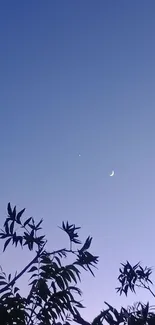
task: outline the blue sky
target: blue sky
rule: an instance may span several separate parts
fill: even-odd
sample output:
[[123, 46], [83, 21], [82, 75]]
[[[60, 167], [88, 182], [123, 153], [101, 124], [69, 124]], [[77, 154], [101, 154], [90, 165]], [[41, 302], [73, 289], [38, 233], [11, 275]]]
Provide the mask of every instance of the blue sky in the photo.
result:
[[[114, 290], [117, 284], [116, 279], [120, 262], [127, 259], [134, 263], [140, 260], [145, 264], [154, 265], [154, 260], [150, 249], [154, 243], [155, 212], [154, 195], [155, 175], [154, 171], [155, 159], [155, 148], [154, 144], [155, 134], [155, 94], [154, 90], [155, 80], [155, 45], [154, 38], [155, 22], [154, 18], [155, 6], [154, 0], [106, 1], [101, 0], [57, 1], [48, 0], [44, 1], [3, 1], [0, 14], [0, 151], [0, 198], [1, 220], [4, 221], [6, 204], [9, 201], [21, 208], [26, 207], [28, 215], [33, 215], [38, 219], [44, 217], [44, 230], [47, 235], [51, 249], [67, 242], [57, 227], [63, 219], [82, 226], [81, 235], [83, 239], [89, 234], [93, 236], [93, 252], [100, 255], [99, 269], [94, 280], [87, 273], [83, 278], [84, 303], [88, 308], [82, 313], [89, 321], [103, 308], [105, 300], [116, 306], [125, 305], [139, 299], [148, 300], [146, 293], [133, 297], [119, 299]], [[2, 261], [7, 270], [19, 270], [30, 257], [19, 252], [17, 258], [8, 251]], [[115, 177], [108, 177], [113, 168], [115, 172]]]

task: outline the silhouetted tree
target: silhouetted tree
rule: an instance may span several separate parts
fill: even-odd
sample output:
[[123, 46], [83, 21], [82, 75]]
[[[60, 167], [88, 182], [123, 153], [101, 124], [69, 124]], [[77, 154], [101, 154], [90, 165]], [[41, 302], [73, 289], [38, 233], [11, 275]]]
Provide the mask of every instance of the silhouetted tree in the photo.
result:
[[[4, 271], [0, 268], [0, 325], [62, 325], [60, 324], [69, 325], [73, 321], [82, 325], [90, 325], [90, 323], [83, 319], [79, 311], [83, 306], [79, 299], [82, 293], [77, 284], [81, 281], [81, 269], [91, 272], [94, 276], [93, 269], [98, 264], [98, 256], [92, 255], [89, 251], [92, 242], [92, 238], [88, 237], [83, 245], [79, 238], [78, 231], [80, 228], [63, 221], [61, 229], [69, 236], [69, 248], [65, 248], [55, 251], [50, 252], [46, 250], [47, 241], [44, 235], [38, 235], [38, 231], [42, 230], [42, 220], [36, 224], [34, 218], [23, 219], [24, 209], [17, 213], [16, 207], [12, 208], [9, 202], [7, 209], [8, 214], [0, 233], [0, 239], [5, 240], [4, 244], [3, 253], [11, 243], [14, 247], [21, 246], [22, 249], [25, 245], [29, 251], [34, 251], [34, 258], [24, 268], [13, 276], [11, 274], [6, 275]], [[106, 307], [91, 323], [91, 325], [102, 325], [106, 324], [113, 325], [155, 325], [155, 314], [153, 309], [147, 304], [138, 303], [132, 307], [124, 308], [118, 311], [105, 301]], [[136, 293], [136, 287], [140, 287], [150, 292], [153, 297], [155, 296], [151, 288], [152, 282], [150, 278], [152, 271], [150, 267], [141, 268], [140, 262], [133, 266], [127, 261], [120, 269], [120, 273], [118, 278], [120, 285], [116, 290], [121, 294], [127, 295], [129, 290]], [[29, 273], [29, 291], [26, 297], [21, 295], [18, 285], [18, 279], [22, 277], [25, 273]], [[74, 257], [74, 261], [70, 264], [64, 263], [70, 254]]]
[[[35, 325], [45, 325], [54, 324], [59, 321], [67, 324], [78, 315], [80, 315], [78, 309], [83, 307], [77, 296], [81, 296], [81, 291], [77, 285], [81, 278], [80, 267], [94, 274], [92, 269], [97, 263], [98, 257], [93, 255], [88, 251], [91, 244], [92, 238], [88, 237], [83, 245], [79, 239], [77, 231], [81, 228], [62, 222], [62, 229], [68, 235], [70, 244], [68, 249], [64, 248], [57, 251], [47, 252], [46, 247], [47, 240], [44, 235], [38, 235], [38, 231], [41, 230], [42, 220], [36, 224], [32, 217], [23, 221], [23, 216], [25, 209], [17, 213], [16, 207], [12, 208], [9, 202], [7, 209], [8, 215], [5, 221], [4, 226], [0, 233], [0, 239], [5, 240], [3, 252], [5, 252], [9, 244], [22, 247], [26, 246], [29, 251], [34, 251], [34, 256], [30, 263], [27, 264], [23, 270], [19, 271], [13, 278], [11, 274], [7, 276], [1, 268], [0, 274], [0, 324], [9, 325], [18, 324]], [[17, 282], [27, 271], [30, 275], [29, 285], [30, 289], [26, 297], [21, 296]], [[74, 255], [74, 263], [64, 265], [64, 261], [69, 254]], [[74, 248], [75, 244], [79, 246], [79, 249]], [[18, 225], [18, 230], [15, 229]]]
[[[155, 306], [150, 306], [149, 303], [145, 304], [139, 302], [128, 308], [127, 309], [123, 308], [119, 311], [106, 302], [104, 304], [108, 307], [100, 313], [93, 321], [90, 325], [102, 325], [106, 324], [113, 325], [155, 325]], [[124, 265], [122, 262], [122, 268], [119, 269], [120, 275], [119, 273], [118, 279], [121, 286], [115, 289], [120, 293], [120, 295], [124, 294], [127, 296], [129, 290], [132, 292], [136, 293], [136, 287], [144, 289], [150, 292], [150, 293], [155, 299], [155, 295], [150, 286], [153, 284], [150, 278], [152, 273], [152, 269], [148, 267], [143, 268], [139, 263], [133, 266], [127, 261]], [[77, 321], [82, 325], [89, 325], [80, 317], [78, 317]]]

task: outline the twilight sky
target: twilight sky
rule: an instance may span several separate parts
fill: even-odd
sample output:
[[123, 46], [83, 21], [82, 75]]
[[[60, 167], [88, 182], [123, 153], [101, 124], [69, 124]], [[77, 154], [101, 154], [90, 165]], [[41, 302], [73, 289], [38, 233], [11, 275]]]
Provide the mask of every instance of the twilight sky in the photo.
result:
[[[9, 1], [5, 0], [1, 5], [0, 18], [0, 197], [1, 225], [4, 221], [6, 205], [9, 201], [20, 209], [26, 206], [28, 215], [32, 215], [38, 219], [44, 217], [44, 230], [49, 240], [48, 246], [52, 249], [67, 245], [66, 237], [57, 227], [63, 219], [82, 226], [81, 235], [83, 239], [88, 235], [93, 235], [92, 251], [101, 257], [95, 280], [88, 273], [83, 276], [84, 303], [87, 307], [83, 314], [89, 321], [103, 308], [105, 300], [116, 306], [125, 305], [139, 299], [147, 301], [148, 297], [145, 292], [127, 299], [117, 296], [114, 289], [117, 284], [116, 280], [120, 263], [127, 259], [134, 263], [140, 261], [149, 266], [155, 265], [151, 250], [154, 244], [155, 210], [154, 196], [155, 192], [155, 93], [154, 89], [155, 81], [155, 0], [120, 0], [116, 1], [100, 0], [83, 0]], [[18, 256], [10, 250], [1, 259], [1, 264], [5, 266], [6, 271], [21, 269], [25, 262], [30, 260], [31, 256], [20, 251]], [[116, 174], [113, 178], [108, 176], [113, 168]]]

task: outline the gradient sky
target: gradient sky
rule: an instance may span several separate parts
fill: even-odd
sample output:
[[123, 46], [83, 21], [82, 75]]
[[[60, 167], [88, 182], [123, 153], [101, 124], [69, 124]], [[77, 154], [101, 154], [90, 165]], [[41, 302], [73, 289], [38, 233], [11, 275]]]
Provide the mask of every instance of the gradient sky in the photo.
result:
[[[20, 209], [26, 207], [28, 216], [32, 215], [38, 219], [44, 217], [44, 230], [49, 240], [48, 246], [52, 249], [67, 245], [66, 237], [57, 227], [63, 219], [82, 226], [81, 235], [83, 239], [88, 235], [93, 235], [92, 251], [101, 257], [95, 280], [88, 273], [83, 276], [84, 303], [88, 308], [82, 313], [89, 321], [103, 308], [105, 300], [116, 306], [125, 305], [139, 299], [147, 301], [148, 297], [145, 292], [138, 295], [121, 298], [115, 293], [119, 264], [127, 259], [134, 263], [140, 261], [152, 267], [155, 263], [151, 250], [154, 244], [155, 214], [155, 171], [155, 45], [155, 1], [133, 0], [110, 0], [84, 0], [8, 1], [1, 2], [0, 18], [0, 197], [1, 222], [4, 222], [6, 205], [9, 201]], [[7, 271], [18, 270], [32, 257], [27, 253], [19, 253], [16, 257], [10, 249], [1, 260]], [[108, 176], [113, 168], [116, 174], [113, 178]]]

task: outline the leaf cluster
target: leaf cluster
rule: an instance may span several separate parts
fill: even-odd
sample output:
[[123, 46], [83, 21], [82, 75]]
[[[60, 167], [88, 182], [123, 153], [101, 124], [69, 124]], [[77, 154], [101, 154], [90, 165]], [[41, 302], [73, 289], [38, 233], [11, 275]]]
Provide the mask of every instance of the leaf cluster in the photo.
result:
[[[41, 225], [43, 220], [42, 220], [37, 224], [35, 224], [34, 218], [30, 217], [24, 221], [21, 220], [25, 209], [24, 209], [17, 213], [16, 210], [16, 205], [12, 210], [10, 202], [7, 208], [8, 215], [4, 223], [3, 229], [1, 229], [0, 235], [0, 239], [6, 239], [3, 250], [4, 251], [11, 242], [16, 248], [19, 244], [21, 247], [26, 246], [27, 246], [29, 250], [33, 250], [35, 244], [40, 248], [44, 245], [45, 241], [44, 242], [45, 236], [37, 236], [37, 232], [41, 229], [40, 225]], [[16, 226], [20, 227], [20, 230], [22, 230], [22, 234], [18, 234], [17, 231], [19, 229], [14, 227]]]
[[130, 290], [133, 292], [135, 292], [135, 288], [138, 287], [142, 287], [149, 288], [149, 284], [152, 284], [152, 281], [150, 280], [150, 276], [152, 273], [152, 269], [147, 267], [143, 268], [138, 262], [137, 264], [133, 266], [127, 261], [125, 264], [121, 262], [122, 268], [119, 269], [120, 273], [118, 279], [120, 283], [120, 287], [116, 288], [120, 295], [123, 293], [126, 295], [127, 295], [129, 289]]
[[[98, 257], [92, 255], [89, 250], [93, 238], [88, 237], [82, 245], [77, 231], [81, 228], [63, 221], [61, 229], [69, 236], [69, 248], [64, 248], [57, 251], [47, 252], [46, 247], [47, 240], [44, 235], [37, 235], [42, 228], [42, 220], [36, 224], [33, 217], [24, 218], [25, 208], [17, 213], [16, 207], [12, 208], [9, 202], [7, 209], [7, 216], [0, 234], [0, 239], [4, 241], [3, 253], [11, 243], [15, 248], [19, 245], [22, 249], [26, 246], [30, 251], [34, 251], [34, 258], [26, 265], [24, 269], [18, 272], [13, 277], [10, 273], [8, 277], [1, 269], [0, 278], [0, 320], [4, 319], [2, 324], [7, 325], [18, 324], [18, 319], [20, 324], [29, 325], [50, 325], [60, 321], [69, 325], [69, 321], [79, 315], [79, 309], [84, 307], [79, 299], [82, 293], [77, 284], [81, 281], [81, 267], [87, 271], [92, 272], [92, 268], [98, 263]], [[26, 273], [30, 274], [29, 281], [29, 292], [26, 298], [20, 295], [20, 290], [17, 285], [18, 279]], [[72, 254], [75, 259], [71, 265], [65, 263], [68, 254]], [[71, 244], [77, 245], [81, 245], [80, 249], [73, 249]]]
[[[63, 248], [56, 251], [47, 252], [46, 247], [47, 240], [44, 235], [39, 233], [42, 229], [42, 220], [36, 223], [33, 217], [24, 218], [25, 209], [17, 212], [16, 207], [12, 208], [9, 202], [7, 209], [7, 216], [0, 234], [0, 239], [4, 240], [3, 253], [11, 243], [15, 248], [19, 245], [22, 249], [25, 247], [34, 254], [33, 259], [21, 270], [12, 275], [8, 275], [0, 268], [0, 324], [5, 325], [70, 325], [73, 321], [82, 325], [90, 325], [90, 323], [83, 319], [80, 312], [81, 308], [84, 308], [81, 299], [82, 293], [79, 287], [81, 280], [82, 270], [87, 271], [94, 275], [93, 268], [96, 268], [98, 263], [98, 256], [94, 256], [90, 251], [92, 241], [92, 237], [87, 237], [84, 243], [80, 241], [78, 231], [81, 229], [73, 224], [62, 222], [62, 230], [68, 235], [69, 241], [69, 248]], [[91, 325], [155, 325], [155, 310], [148, 304], [138, 303], [132, 307], [122, 308], [119, 311], [106, 302], [106, 309], [101, 311], [97, 317], [92, 321]], [[152, 273], [152, 269], [148, 267], [143, 268], [139, 263], [133, 266], [128, 262], [121, 264], [118, 279], [120, 286], [116, 289], [119, 294], [125, 294], [127, 297], [129, 291], [136, 293], [136, 288], [140, 287], [149, 291], [155, 299], [155, 295], [151, 288], [152, 282], [150, 278]], [[18, 281], [26, 272], [30, 277], [28, 283], [29, 291], [26, 297], [21, 296]], [[71, 264], [67, 264], [66, 259], [70, 253], [75, 258]]]

